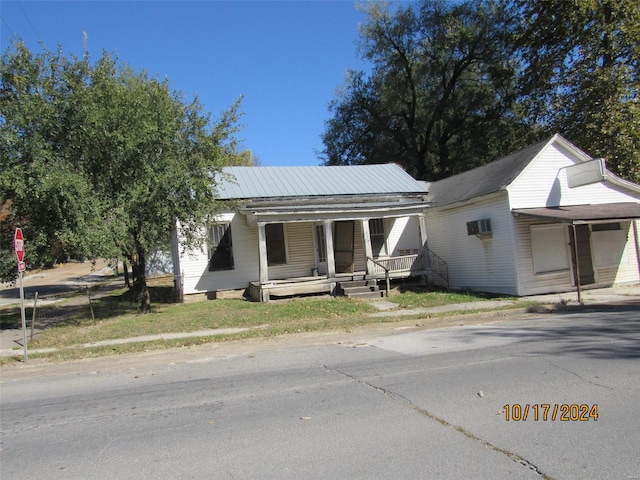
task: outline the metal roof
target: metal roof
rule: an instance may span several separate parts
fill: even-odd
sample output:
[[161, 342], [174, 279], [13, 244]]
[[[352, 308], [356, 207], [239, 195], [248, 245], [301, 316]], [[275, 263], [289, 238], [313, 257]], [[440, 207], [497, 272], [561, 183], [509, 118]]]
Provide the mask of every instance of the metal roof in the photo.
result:
[[427, 187], [417, 181], [396, 164], [382, 164], [378, 165], [328, 166], [242, 167], [225, 167], [221, 175], [215, 177], [219, 199], [275, 198], [304, 197], [387, 194], [427, 194]]
[[640, 218], [640, 203], [627, 202], [621, 203], [551, 207], [514, 209], [513, 214], [517, 216], [526, 216], [534, 218], [549, 219], [558, 222], [579, 224], [580, 223], [594, 223], [619, 221], [636, 219]]

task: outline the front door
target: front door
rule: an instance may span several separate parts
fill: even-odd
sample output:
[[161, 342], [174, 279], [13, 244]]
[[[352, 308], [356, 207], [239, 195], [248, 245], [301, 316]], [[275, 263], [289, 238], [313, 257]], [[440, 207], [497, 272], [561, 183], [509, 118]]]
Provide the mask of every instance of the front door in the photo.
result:
[[354, 271], [354, 237], [355, 221], [338, 221], [334, 223], [334, 252], [336, 273], [349, 273]]
[[[571, 226], [569, 229], [572, 262], [574, 273], [574, 278], [578, 277], [575, 273], [576, 271], [576, 264], [579, 275], [579, 280], [580, 285], [586, 285], [595, 283], [590, 240], [590, 230], [588, 225], [575, 225], [575, 239]], [[577, 260], [576, 257], [576, 249], [577, 251]]]

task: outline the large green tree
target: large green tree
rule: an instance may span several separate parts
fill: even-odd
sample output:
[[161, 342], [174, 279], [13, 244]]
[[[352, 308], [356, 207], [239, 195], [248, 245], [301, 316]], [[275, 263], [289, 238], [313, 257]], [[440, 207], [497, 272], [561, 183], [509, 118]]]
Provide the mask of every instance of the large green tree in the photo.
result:
[[454, 174], [484, 163], [525, 144], [531, 130], [524, 122], [514, 101], [517, 93], [516, 76], [518, 65], [513, 59], [505, 9], [490, 1], [473, 1], [458, 3], [435, 0], [424, 0], [416, 4], [397, 5], [393, 11], [387, 3], [373, 2], [365, 5], [367, 17], [361, 28], [360, 53], [373, 65], [370, 73], [351, 71], [339, 96], [329, 107], [332, 115], [322, 136], [324, 147], [322, 157], [326, 164], [349, 164], [398, 162], [417, 178], [433, 180]]
[[632, 0], [506, 0], [515, 26], [516, 41], [525, 69], [522, 76], [523, 98], [530, 120], [540, 124], [550, 132], [560, 132], [592, 155], [606, 158], [611, 169], [623, 177], [640, 183], [640, 2]]
[[[171, 90], [169, 83], [119, 64], [112, 55], [105, 53], [92, 66], [87, 55], [77, 58], [46, 52], [35, 55], [19, 42], [3, 56], [0, 98], [2, 119], [0, 130], [5, 148], [2, 152], [2, 182], [0, 186], [0, 202], [10, 200], [11, 222], [24, 226], [30, 254], [37, 261], [63, 253], [125, 259], [132, 265], [135, 275], [134, 287], [140, 294], [142, 310], [148, 310], [150, 303], [145, 274], [146, 260], [150, 254], [166, 245], [175, 225], [179, 225], [181, 238], [189, 245], [202, 240], [202, 227], [218, 210], [213, 181], [214, 173], [237, 154], [236, 134], [240, 99], [215, 120], [206, 114], [197, 99], [187, 102], [182, 94]], [[42, 252], [35, 248], [39, 243], [41, 238]]]
[[[82, 255], [90, 250], [89, 244], [95, 236], [82, 233], [99, 231], [98, 212], [91, 200], [91, 185], [73, 161], [74, 125], [77, 121], [77, 106], [82, 92], [86, 87], [89, 71], [87, 59], [68, 58], [57, 52], [46, 52], [35, 56], [21, 43], [15, 43], [11, 51], [3, 56], [0, 65], [0, 203], [4, 205], [6, 218], [2, 221], [0, 245], [5, 256], [10, 254], [14, 227], [21, 226], [27, 242], [27, 262], [35, 268], [68, 256]], [[15, 261], [8, 271], [6, 267], [0, 275], [5, 281], [16, 277]]]

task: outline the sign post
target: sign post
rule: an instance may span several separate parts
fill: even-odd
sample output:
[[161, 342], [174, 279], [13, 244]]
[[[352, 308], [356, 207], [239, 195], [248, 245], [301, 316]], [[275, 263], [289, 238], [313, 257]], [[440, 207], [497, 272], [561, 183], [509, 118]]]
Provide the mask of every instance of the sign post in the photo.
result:
[[15, 251], [18, 263], [20, 297], [21, 303], [21, 314], [23, 334], [23, 356], [25, 364], [28, 360], [27, 341], [26, 318], [25, 314], [23, 280], [23, 274], [26, 269], [26, 265], [24, 261], [24, 240], [21, 228], [16, 228], [14, 239], [14, 243]]

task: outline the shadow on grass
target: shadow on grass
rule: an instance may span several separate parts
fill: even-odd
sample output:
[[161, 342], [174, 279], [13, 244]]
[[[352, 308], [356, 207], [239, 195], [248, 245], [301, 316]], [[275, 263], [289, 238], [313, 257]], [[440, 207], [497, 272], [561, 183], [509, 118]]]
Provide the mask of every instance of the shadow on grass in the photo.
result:
[[391, 283], [392, 290], [395, 290], [400, 293], [427, 293], [450, 294], [454, 294], [465, 295], [482, 299], [491, 299], [508, 297], [508, 295], [464, 290], [453, 290], [438, 286], [431, 286], [420, 283], [412, 282], [405, 282], [401, 280], [396, 280]]
[[[117, 295], [117, 290], [122, 290], [122, 285], [113, 283], [91, 288], [88, 296], [85, 289], [61, 296], [55, 296], [56, 303], [44, 303], [52, 297], [39, 299], [43, 304], [37, 305], [34, 325], [36, 329], [44, 330], [56, 326], [83, 325], [124, 315], [140, 313], [138, 294], [129, 289]], [[19, 305], [12, 305], [0, 309], [0, 330], [22, 328], [21, 314]], [[173, 288], [165, 286], [148, 286], [151, 297], [152, 309], [154, 305], [176, 303]], [[33, 297], [25, 300], [25, 315], [27, 323], [30, 329], [33, 316]]]

